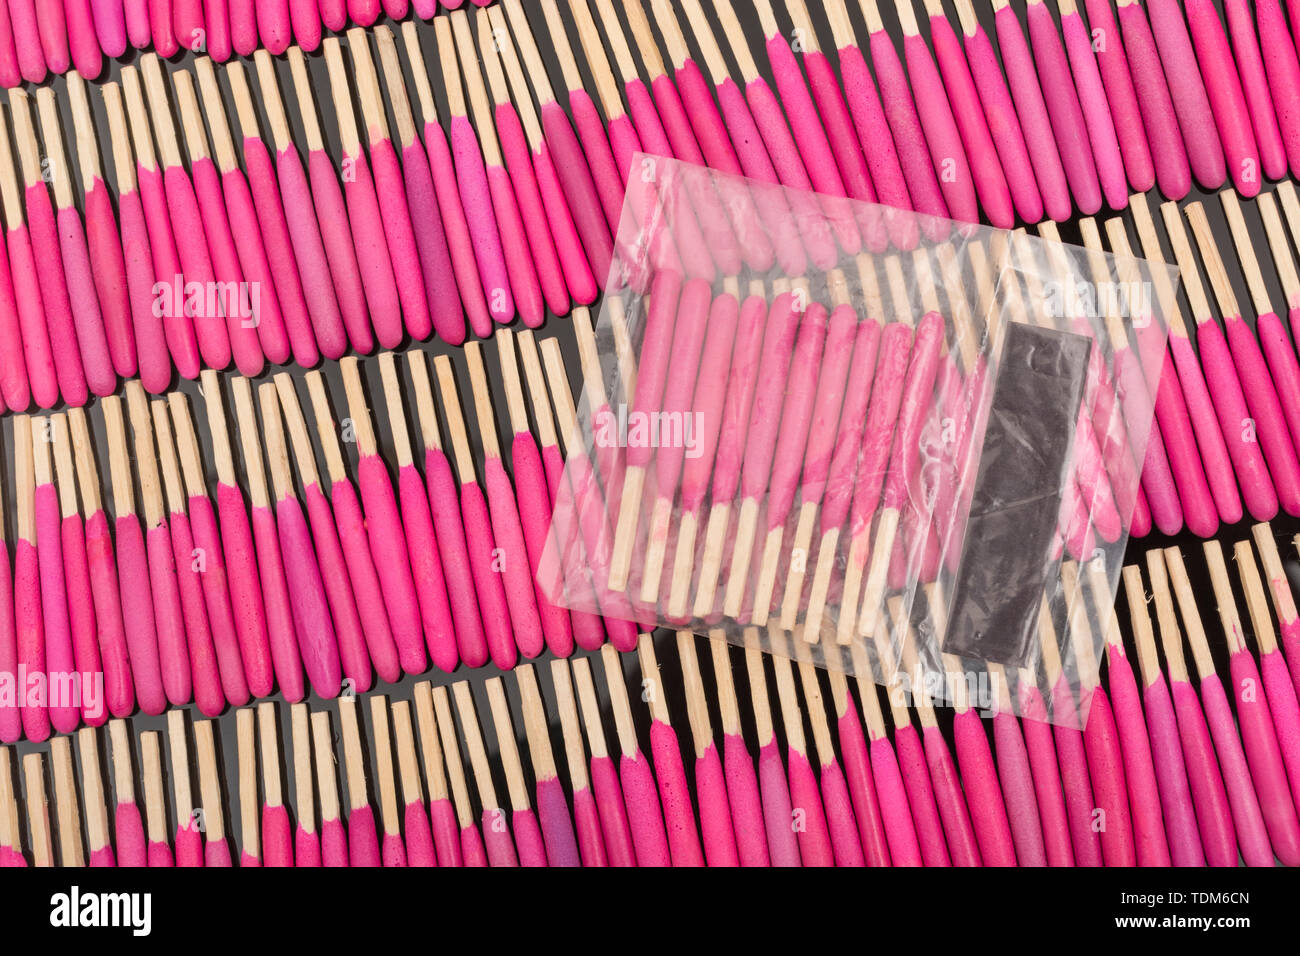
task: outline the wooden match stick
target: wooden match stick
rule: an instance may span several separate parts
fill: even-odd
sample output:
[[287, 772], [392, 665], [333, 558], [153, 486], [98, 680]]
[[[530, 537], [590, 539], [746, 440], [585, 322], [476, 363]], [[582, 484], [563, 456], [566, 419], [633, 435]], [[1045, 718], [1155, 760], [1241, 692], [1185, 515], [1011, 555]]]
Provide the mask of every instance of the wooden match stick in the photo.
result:
[[[506, 10], [514, 29], [514, 40], [525, 69], [511, 72], [511, 81], [515, 99], [521, 101], [528, 99], [523, 79], [525, 70], [538, 102], [545, 154], [554, 160], [555, 177], [571, 212], [595, 281], [602, 289], [606, 284], [612, 257], [612, 233], [618, 226], [606, 218], [602, 189], [598, 189], [592, 170], [566, 113], [559, 104], [547, 78], [547, 72], [521, 6], [507, 5]], [[508, 38], [505, 16], [498, 7], [487, 10], [494, 32]], [[502, 51], [509, 69], [513, 47], [503, 42]], [[602, 179], [609, 169], [603, 165], [606, 149], [598, 155]], [[561, 69], [565, 69], [566, 61], [561, 60]]]
[[1200, 702], [1190, 684], [1183, 653], [1182, 639], [1170, 589], [1164, 555], [1158, 548], [1147, 551], [1146, 560], [1176, 715], [1178, 735], [1182, 743], [1181, 754], [1186, 766], [1186, 779], [1195, 807], [1195, 818], [1206, 861], [1215, 866], [1238, 865], [1239, 854], [1226, 792]]
[[[288, 52], [299, 116], [303, 125], [311, 195], [317, 207], [320, 222], [341, 224], [347, 220], [348, 212], [332, 157], [326, 151], [318, 121], [312, 83], [302, 50], [294, 45]], [[362, 354], [372, 351], [374, 344], [361, 271], [351, 229], [326, 229], [321, 229], [321, 239], [342, 320], [352, 347]]]
[[322, 488], [316, 466], [315, 455], [293, 381], [287, 373], [279, 373], [273, 381], [299, 473], [314, 550], [337, 641], [342, 674], [353, 681], [355, 687], [370, 688], [371, 670], [361, 620], [353, 590], [352, 574], [344, 554], [333, 512]]
[[384, 695], [372, 695], [369, 699], [375, 747], [375, 775], [378, 789], [382, 830], [381, 857], [385, 867], [407, 865], [405, 846], [402, 839], [389, 721], [388, 701]]
[[[470, 571], [476, 587], [484, 644], [481, 648], [476, 641], [465, 644], [467, 662], [484, 661], [488, 652], [498, 667], [509, 670], [517, 660], [517, 649], [512, 631], [504, 578], [495, 565], [496, 542], [487, 500], [475, 477], [475, 462], [470, 447], [463, 413], [450, 361], [444, 356], [438, 356], [434, 362], [439, 391], [445, 412], [448, 435], [460, 485], [460, 510]], [[423, 390], [429, 378], [422, 357], [413, 365], [413, 376], [420, 385], [417, 391], [422, 423], [436, 421], [431, 395], [424, 395]], [[466, 637], [478, 637], [471, 632]]]
[[[15, 142], [22, 174], [27, 228], [33, 255], [47, 266], [36, 273], [40, 304], [44, 311], [61, 398], [72, 405], [81, 406], [87, 402], [88, 390], [83, 361], [79, 348], [54, 215], [48, 191], [28, 94], [19, 88], [9, 92]], [[23, 262], [12, 266], [12, 273], [16, 278]]]
[[92, 727], [85, 727], [77, 732], [77, 745], [82, 773], [82, 797], [85, 810], [87, 846], [89, 866], [117, 866], [110, 838], [107, 807], [99, 760], [98, 743], [98, 730]]
[[1217, 541], [1203, 543], [1221, 624], [1227, 641], [1239, 732], [1267, 833], [1275, 854], [1284, 862], [1300, 849], [1300, 835], [1280, 749], [1272, 722], [1267, 686], [1261, 681], [1258, 668], [1246, 645], [1221, 546]]
[[[583, 863], [564, 791], [559, 781], [551, 746], [549, 724], [532, 665], [525, 664], [515, 670], [515, 677], [519, 689], [530, 758], [536, 783], [537, 811], [547, 859], [555, 866], [579, 866]], [[575, 795], [575, 807], [579, 814], [583, 845], [589, 854], [593, 852], [592, 837], [599, 839], [599, 821], [589, 813], [596, 808], [587, 782], [580, 734], [576, 721], [577, 713], [570, 686], [567, 701], [568, 714], [561, 713], [562, 727], [572, 720], [574, 725], [565, 729], [567, 746], [569, 734], [576, 734], [577, 753], [570, 753], [570, 767]], [[603, 843], [597, 843], [599, 855], [603, 859]], [[563, 671], [566, 680], [569, 674]]]
[[[350, 237], [344, 237], [346, 252], [343, 263], [327, 258], [327, 242], [330, 253], [335, 251], [340, 241], [323, 237], [317, 218], [331, 208], [320, 194], [313, 197], [285, 113], [273, 59], [264, 49], [254, 53], [261, 97], [276, 153], [276, 171], [288, 227], [315, 338], [324, 357], [337, 359], [346, 351], [348, 344], [348, 323], [344, 318], [335, 284], [348, 288], [341, 276], [336, 279], [334, 273], [346, 269], [345, 262], [351, 265], [350, 277], [356, 283], [355, 294], [361, 296]], [[315, 115], [303, 118], [304, 126], [318, 134]], [[332, 194], [337, 198], [339, 188], [335, 184]]]
[[405, 535], [386, 464], [380, 456], [356, 357], [347, 357], [340, 363], [351, 421], [359, 455], [358, 478], [371, 550], [380, 581], [402, 667], [408, 673], [421, 673], [426, 665], [425, 641], [421, 624], [421, 617]]
[[807, 755], [807, 743], [803, 729], [803, 718], [796, 691], [790, 659], [783, 654], [784, 645], [776, 643], [775, 635], [769, 632], [769, 640], [773, 641], [772, 661], [786, 741], [787, 772], [791, 802], [803, 825], [798, 831], [800, 855], [805, 866], [834, 866], [834, 856], [821, 795]]
[[457, 712], [482, 810], [483, 838], [490, 866], [512, 867], [520, 864], [505, 809], [498, 802], [490, 763], [488, 759], [470, 688], [467, 682], [461, 680], [452, 687]]
[[695, 637], [690, 631], [677, 631], [677, 644], [682, 671], [688, 715], [695, 758], [695, 782], [701, 817], [701, 831], [706, 859], [710, 866], [740, 866], [740, 861], [731, 808], [722, 764], [714, 739], [708, 711], [708, 701], [695, 649]]
[[[436, 715], [436, 732], [440, 741], [459, 830], [459, 858], [465, 866], [488, 867], [489, 862], [482, 835], [474, 820], [473, 806], [469, 794], [450, 704], [450, 698], [444, 686], [433, 689], [430, 715]], [[426, 767], [430, 755], [426, 745]]]
[[[457, 818], [461, 806], [467, 806], [467, 800], [461, 800], [462, 794], [457, 791], [455, 807], [448, 786], [448, 772], [444, 767], [443, 755], [431, 688], [428, 682], [421, 682], [415, 686], [414, 698], [425, 778], [429, 791], [429, 813], [439, 865], [446, 866], [463, 866], [459, 826]], [[453, 775], [453, 785], [464, 788], [463, 774], [458, 783]], [[455, 761], [459, 774], [459, 752], [450, 757]]]
[[338, 702], [339, 718], [342, 734], [347, 786], [348, 807], [347, 822], [349, 862], [351, 866], [375, 867], [381, 865], [381, 855], [372, 808], [367, 789], [363, 744], [357, 711], [359, 706], [355, 697], [341, 697]]
[[1268, 603], [1250, 542], [1246, 540], [1234, 545], [1234, 556], [1245, 593], [1252, 626], [1259, 648], [1259, 670], [1262, 674], [1264, 688], [1269, 698], [1269, 713], [1293, 798], [1298, 789], [1295, 785], [1300, 779], [1300, 748], [1291, 730], [1300, 718], [1300, 707], [1297, 703], [1295, 689], [1278, 647], [1277, 634], [1268, 611]]
[[[145, 823], [147, 830], [147, 846], [146, 855], [147, 865], [154, 867], [169, 867], [175, 865], [168, 835], [160, 741], [158, 732], [146, 732], [141, 734], [141, 773], [144, 785]], [[120, 862], [125, 856], [122, 845], [122, 837], [118, 836], [118, 857]]]
[[363, 152], [352, 107], [352, 99], [338, 38], [330, 37], [323, 40], [322, 49], [328, 70], [345, 165], [355, 173], [350, 180], [345, 180], [343, 188], [366, 299], [378, 341], [383, 348], [396, 348], [403, 338], [402, 307], [383, 229], [381, 213], [368, 163]]
[[336, 759], [331, 739], [329, 715], [325, 710], [311, 713], [311, 733], [320, 802], [320, 852], [322, 864], [327, 867], [349, 866], [349, 844], [342, 820], [335, 766]]
[[1300, 685], [1300, 642], [1300, 619], [1288, 579], [1269, 523], [1262, 522], [1252, 526], [1252, 532], [1264, 569], [1281, 633], [1281, 646], [1292, 676], [1293, 683]]
[[[398, 142], [401, 146], [406, 198], [430, 306], [433, 328], [450, 344], [462, 344], [465, 338], [465, 318], [461, 313], [462, 301], [472, 328], [490, 330], [491, 324], [478, 275], [464, 210], [457, 192], [452, 186], [454, 171], [444, 135], [437, 123], [427, 76], [422, 70], [414, 69], [416, 88], [425, 122], [425, 143], [418, 138], [392, 31], [381, 25], [373, 31], [393, 113]], [[418, 54], [418, 40], [407, 50]]]
[[[254, 697], [268, 697], [274, 684], [273, 665], [267, 619], [254, 542], [243, 492], [238, 481], [228, 433], [220, 380], [215, 373], [210, 372], [201, 380], [217, 478], [217, 513], [220, 524], [220, 540], [228, 573], [229, 599], [233, 613], [249, 692]], [[250, 493], [257, 492], [258, 486], [250, 482]], [[172, 406], [174, 412], [179, 400], [174, 400]], [[219, 619], [210, 610], [211, 620]]]
[[290, 702], [301, 700], [305, 693], [302, 662], [283, 555], [287, 548], [281, 545], [278, 525], [268, 489], [251, 382], [241, 377], [230, 381], [252, 513], [252, 529], [264, 602], [271, 659], [280, 688]]
[[547, 303], [543, 296], [542, 275], [552, 291], [551, 297], [563, 302], [559, 312], [567, 311], [567, 294], [556, 295], [552, 287], [560, 279], [554, 259], [536, 261], [549, 242], [549, 233], [541, 232], [539, 245], [535, 247], [518, 205], [516, 186], [507, 170], [495, 129], [487, 89], [477, 60], [467, 14], [463, 10], [453, 12], [449, 18], [458, 58], [461, 64], [469, 110], [478, 134], [479, 145], [485, 162], [488, 190], [514, 303], [525, 324], [533, 328], [539, 327], [545, 317]]
[[175, 565], [181, 612], [184, 619], [195, 702], [204, 716], [215, 717], [225, 707], [226, 699], [219, 665], [223, 663], [232, 670], [232, 679], [243, 687], [243, 671], [237, 656], [232, 663], [220, 660], [217, 656], [208, 617], [203, 590], [202, 575], [207, 566], [207, 552], [200, 552], [203, 562], [196, 562], [196, 544], [187, 511], [178, 458], [166, 400], [156, 399], [150, 403], [157, 442], [157, 451], [167, 505], [170, 542]]
[[236, 727], [238, 770], [238, 795], [240, 810], [240, 867], [260, 867], [262, 863], [259, 818], [257, 760], [255, 714], [253, 708], [242, 708], [236, 712]]
[[1247, 406], [1258, 425], [1258, 440], [1280, 501], [1289, 513], [1300, 513], [1300, 470], [1276, 389], [1256, 338], [1245, 334], [1248, 328], [1242, 316], [1229, 278], [1203, 206], [1193, 202], [1184, 211], [1201, 254], [1212, 289], [1223, 314], [1224, 328], [1233, 363], [1237, 366]]
[[[71, 314], [88, 388], [95, 395], [104, 396], [116, 389], [117, 377], [110, 355], [104, 318], [99, 302], [99, 294], [91, 275], [90, 251], [84, 226], [74, 204], [72, 188], [72, 171], [64, 154], [62, 138], [62, 121], [59, 115], [54, 91], [48, 87], [36, 90], [36, 101], [40, 117], [47, 166], [54, 197], [56, 224], [60, 232], [58, 244], [63, 258], [58, 267], [63, 270]], [[76, 81], [69, 80], [69, 88], [73, 87]]]
[[[179, 867], [204, 866], [203, 832], [207, 829], [201, 804], [197, 806], [192, 798], [191, 779], [192, 770], [190, 762], [185, 713], [180, 710], [170, 710], [167, 717], [168, 731], [168, 748], [170, 757], [173, 800], [177, 821], [177, 828], [174, 840], [175, 863]], [[125, 780], [120, 779], [129, 767], [129, 761], [114, 761], [115, 774], [118, 778], [117, 788], [120, 792]], [[222, 832], [219, 806], [217, 808], [217, 833]]]
[[[588, 658], [575, 658], [572, 663], [572, 681], [566, 661], [552, 661], [552, 674], [563, 726], [573, 721], [572, 731], [566, 731], [566, 742], [572, 758], [574, 744], [570, 744], [569, 732], [577, 732], [576, 714], [572, 713], [574, 684], [591, 753], [590, 771], [605, 853], [611, 866], [624, 867], [637, 865], [637, 851], [618, 772], [608, 752], [603, 722]], [[616, 698], [612, 697], [616, 726], [620, 727], [620, 712]], [[620, 736], [620, 751], [623, 742]]]
[[59, 865], [63, 867], [84, 867], [85, 863], [80, 820], [80, 813], [70, 740], [69, 736], [55, 736], [51, 741], [50, 758], [53, 779], [56, 814], [56, 832], [59, 851]]
[[128, 383], [126, 390], [146, 530], [145, 535], [162, 683], [168, 699], [173, 705], [183, 705], [191, 699], [192, 679], [178, 585], [173, 567], [169, 529], [166, 523], [151, 418], [143, 388], [137, 383]]
[[427, 488], [414, 462], [395, 359], [392, 353], [382, 353], [378, 360], [398, 466], [398, 495], [403, 529], [407, 542], [407, 550], [426, 641], [435, 664], [447, 673], [454, 670], [459, 660], [455, 628], [430, 508]]
[[[1180, 210], [1175, 202], [1161, 205], [1162, 216], [1196, 326], [1196, 344], [1208, 389], [1220, 422], [1225, 440], [1239, 431], [1240, 425], [1249, 415], [1241, 384], [1223, 331], [1213, 317]], [[1277, 496], [1258, 442], [1232, 440], [1227, 446], [1246, 506], [1258, 520], [1269, 520], [1277, 511]]]
[[[370, 547], [367, 528], [356, 489], [346, 469], [323, 378], [319, 372], [310, 372], [307, 379], [317, 434], [324, 457], [329, 483], [330, 504], [351, 579], [358, 612], [364, 631], [369, 658], [380, 677], [391, 683], [400, 678], [401, 666], [384, 597], [383, 588]], [[345, 673], [353, 679], [357, 692], [364, 692], [370, 688], [370, 667], [346, 644]]]
[[548, 865], [543, 836], [537, 819], [531, 807], [505, 692], [500, 678], [492, 678], [487, 683], [486, 688], [499, 747], [499, 756], [506, 778], [511, 810], [511, 823], [517, 845], [520, 866], [535, 867]]
[[30, 753], [23, 757], [23, 771], [25, 783], [27, 816], [33, 863], [36, 867], [51, 867], [55, 865], [53, 840], [51, 831], [42, 754]]
[[261, 842], [264, 865], [270, 867], [294, 866], [293, 841], [287, 808], [284, 802], [280, 766], [279, 730], [277, 726], [276, 705], [268, 701], [257, 706], [257, 725], [262, 777]]
[[392, 704], [392, 717], [402, 798], [404, 803], [403, 826], [405, 837], [405, 852], [408, 865], [414, 867], [437, 866], [437, 855], [423, 796], [409, 702], [397, 701]]
[[[1178, 604], [1200, 684], [1201, 699], [1219, 763], [1223, 771], [1223, 780], [1242, 858], [1250, 865], [1271, 865], [1272, 851], [1260, 803], [1253, 786], [1241, 736], [1231, 717], [1226, 695], [1220, 682], [1181, 553], [1176, 547], [1163, 550], [1169, 580]], [[1221, 612], [1235, 619], [1235, 607]]]
[[204, 835], [204, 866], [209, 867], [231, 867], [230, 849], [226, 837], [222, 803], [221, 781], [212, 720], [195, 721], [193, 726], [200, 787], [202, 814], [201, 824]]
[[297, 821], [294, 837], [293, 849], [295, 865], [301, 867], [318, 867], [322, 865], [320, 830], [317, 822], [315, 792], [313, 781], [310, 715], [306, 703], [291, 704], [292, 763], [295, 795], [294, 814]]
[[[148, 237], [153, 256], [155, 279], [166, 283], [182, 273], [173, 227], [167, 212], [167, 199], [162, 175], [155, 153], [142, 89], [136, 68], [128, 67], [122, 71], [121, 82], [136, 160], [136, 178], [141, 195]], [[192, 316], [173, 302], [172, 313], [162, 324], [168, 349], [177, 368], [183, 377], [192, 379], [198, 376], [200, 353]]]
[[476, 15], [479, 54], [493, 105], [493, 117], [510, 180], [547, 307], [557, 315], [567, 314], [570, 306], [570, 282], [577, 288], [575, 296], [582, 305], [591, 303], [597, 288], [548, 155], [541, 155], [542, 131], [526, 86], [519, 86], [523, 93], [518, 110], [512, 101], [501, 58], [512, 59], [510, 70], [521, 69], [507, 32], [496, 34], [489, 13]]
[[[601, 648], [601, 657], [620, 750], [620, 778], [637, 865], [645, 865], [648, 860], [664, 866], [671, 864], [670, 847], [665, 827], [666, 819], [649, 761], [640, 750], [623, 671], [622, 658], [611, 644]], [[580, 698], [584, 696], [584, 682], [589, 679], [580, 660], [574, 662]], [[584, 707], [590, 741], [593, 724]]]
[[[478, 343], [467, 343], [466, 354], [480, 439], [484, 453], [484, 482], [488, 500], [494, 540], [503, 553], [500, 573], [504, 581], [515, 640], [521, 653], [530, 658], [540, 654], [544, 645], [532, 574], [515, 495], [502, 461], [491, 397], [480, 349]], [[439, 370], [440, 383], [444, 378], [445, 359], [440, 359]]]
[[[115, 805], [114, 814], [114, 831], [116, 839], [116, 865], [126, 867], [146, 866], [148, 854], [137, 801], [132, 766], [132, 751], [129, 727], [122, 719], [109, 722], [108, 728], [114, 778]], [[166, 843], [165, 826], [162, 835], [162, 843]]]

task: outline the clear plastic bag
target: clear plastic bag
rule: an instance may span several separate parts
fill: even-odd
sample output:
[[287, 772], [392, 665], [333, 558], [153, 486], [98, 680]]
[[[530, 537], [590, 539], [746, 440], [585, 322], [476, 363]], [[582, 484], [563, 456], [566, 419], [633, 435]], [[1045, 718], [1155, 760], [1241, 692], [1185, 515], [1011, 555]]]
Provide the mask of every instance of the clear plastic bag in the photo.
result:
[[[1084, 719], [1135, 504], [1168, 333], [1154, 316], [1151, 271], [1170, 267], [849, 200], [800, 192], [658, 157], [638, 156], [633, 164], [607, 294], [584, 354], [585, 385], [538, 582], [559, 605], [652, 626], [726, 633], [728, 639], [873, 678], [911, 696], [1077, 724]], [[698, 210], [722, 208], [728, 221], [703, 223]]]

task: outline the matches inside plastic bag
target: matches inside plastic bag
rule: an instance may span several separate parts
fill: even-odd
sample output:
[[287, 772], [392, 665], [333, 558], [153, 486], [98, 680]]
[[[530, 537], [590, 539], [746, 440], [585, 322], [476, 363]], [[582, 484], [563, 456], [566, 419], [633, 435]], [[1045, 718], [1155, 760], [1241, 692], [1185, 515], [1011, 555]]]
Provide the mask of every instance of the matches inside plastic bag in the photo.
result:
[[[1099, 230], [1085, 221], [1082, 248], [753, 181], [658, 157], [638, 156], [633, 163], [608, 288], [594, 331], [578, 320], [584, 383], [539, 582], [555, 604], [653, 628], [691, 629], [874, 679], [921, 702], [1029, 712], [1075, 725], [1085, 717], [1124, 549], [1135, 513], [1167, 335], [1155, 302], [1171, 303], [1177, 272], [1166, 266], [1103, 252]], [[1122, 223], [1107, 223], [1111, 248], [1127, 249]]]

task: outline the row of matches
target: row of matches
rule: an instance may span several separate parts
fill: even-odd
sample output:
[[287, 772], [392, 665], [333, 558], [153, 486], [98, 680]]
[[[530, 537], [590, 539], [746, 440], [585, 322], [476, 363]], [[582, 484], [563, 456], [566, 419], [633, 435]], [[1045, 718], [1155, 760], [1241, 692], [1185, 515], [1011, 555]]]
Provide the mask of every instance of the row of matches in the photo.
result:
[[[871, 634], [886, 594], [954, 568], [962, 546], [963, 508], [978, 451], [972, 440], [989, 384], [986, 366], [1004, 319], [1070, 329], [1098, 340], [1110, 352], [1080, 410], [1072, 477], [1061, 505], [1058, 549], [1078, 558], [1127, 534], [1192, 532], [1204, 538], [1243, 518], [1243, 504], [1258, 521], [1300, 512], [1300, 364], [1258, 262], [1245, 208], [1227, 191], [1220, 198], [1254, 310], [1254, 331], [1244, 316], [1205, 205], [1164, 203], [1162, 218], [1196, 327], [1197, 353], [1192, 348], [1182, 305], [1163, 266], [1140, 276], [1129, 257], [1135, 247], [1157, 264], [1167, 257], [1145, 196], [1133, 195], [1130, 205], [1139, 245], [1119, 217], [1105, 222], [1111, 262], [1096, 220], [1080, 221], [1087, 256], [1073, 262], [1058, 245], [1035, 248], [1017, 238], [923, 248], [909, 257], [859, 258], [853, 302], [843, 272], [833, 269], [807, 311], [792, 308], [799, 285], [713, 292], [702, 281], [659, 274], [643, 318], [638, 360], [618, 343], [627, 337], [622, 299], [609, 298], [606, 311], [620, 359], [618, 380], [597, 381], [589, 422], [594, 432], [618, 402], [638, 410], [690, 412], [700, 424], [698, 456], [684, 460], [681, 448], [593, 449], [605, 496], [591, 504], [563, 499], [561, 512], [594, 506], [614, 530], [612, 544], [592, 566], [597, 595], [631, 617], [651, 613], [675, 626], [693, 618], [713, 627], [718, 611], [739, 623], [767, 624], [769, 616], [815, 643], [829, 625], [842, 643]], [[1045, 307], [1044, 286], [1052, 276], [1075, 276], [1095, 290], [1153, 285], [1150, 306], [1169, 335], [1167, 355], [1132, 338], [1117, 312], [1089, 318], [1086, 307], [1053, 318]], [[1300, 288], [1292, 246], [1300, 216], [1295, 187], [1287, 183], [1256, 201], [1296, 334]], [[937, 494], [912, 493], [905, 451], [935, 445], [942, 460]], [[925, 439], [939, 415], [956, 420], [956, 437], [944, 442]], [[561, 565], [571, 601], [583, 571], [571, 560]], [[1223, 322], [1220, 327], [1202, 281], [1193, 239]], [[1054, 242], [1060, 233], [1048, 222], [1038, 232]]]
[[[288, 53], [306, 157], [294, 142], [273, 59], [262, 51], [254, 59], [270, 139], [267, 144], [244, 65], [234, 61], [224, 69], [240, 135], [233, 138], [217, 70], [207, 56], [167, 76], [157, 55], [147, 55], [102, 87], [117, 193], [106, 187], [88, 86], [73, 73], [68, 82], [85, 216], [77, 209], [75, 176], [61, 141], [60, 109], [53, 89], [36, 92], [42, 137], [38, 139], [28, 95], [19, 89], [9, 96], [20, 176], [15, 173], [7, 127], [0, 123], [0, 158], [9, 253], [0, 282], [0, 395], [11, 410], [81, 404], [137, 374], [151, 393], [165, 391], [175, 371], [191, 379], [204, 367], [258, 375], [267, 363], [311, 366], [352, 349], [361, 354], [437, 334], [451, 344], [464, 342], [466, 320], [480, 338], [519, 314], [530, 327], [594, 298], [610, 260], [594, 271], [578, 239], [556, 168], [544, 155], [539, 121], [527, 100], [523, 68], [512, 46], [491, 39], [506, 28], [499, 9], [477, 15], [478, 49], [466, 12], [436, 19], [437, 70], [449, 100], [448, 133], [440, 127], [421, 38], [410, 22], [401, 36], [415, 96], [411, 102], [395, 35], [385, 26], [348, 32], [349, 65], [337, 37], [323, 43], [342, 154], [327, 153], [308, 61], [297, 46]], [[353, 103], [354, 88], [359, 98], [364, 148]], [[381, 91], [381, 74], [388, 91], [393, 127]], [[372, 35], [382, 72], [371, 57]]]
[[[448, 10], [460, 7], [465, 0], [264, 0], [235, 0], [221, 4], [205, 4], [198, 0], [69, 0], [47, 5], [36, 0], [5, 0], [0, 25], [0, 86], [11, 89], [23, 82], [37, 84], [73, 69], [88, 80], [99, 77], [106, 58], [120, 58], [130, 50], [152, 50], [168, 59], [182, 50], [207, 53], [222, 63], [234, 54], [248, 58], [260, 47], [278, 56], [292, 42], [311, 52], [320, 46], [323, 31], [342, 32], [350, 23], [369, 28], [382, 14], [395, 22], [404, 20], [412, 10], [425, 21], [433, 18], [440, 6]], [[472, 0], [479, 7], [491, 0]]]
[[[389, 683], [433, 665], [446, 672], [491, 661], [505, 670], [547, 648], [562, 656], [604, 644], [607, 633], [625, 650], [635, 645], [635, 625], [559, 609], [534, 589], [533, 572], [547, 543], [552, 501], [565, 477], [560, 437], [572, 434], [573, 400], [559, 342], [501, 329], [496, 340], [505, 393], [513, 476], [507, 472], [481, 346], [472, 342], [465, 352], [481, 463], [476, 459], [452, 364], [445, 355], [428, 362], [422, 350], [408, 352], [409, 394], [396, 356], [383, 352], [368, 393], [356, 358], [341, 363], [347, 414], [339, 424], [322, 373], [306, 376], [317, 441], [313, 442], [294, 381], [284, 373], [256, 388], [246, 379], [205, 372], [201, 383], [211, 447], [199, 445], [187, 396], [177, 392], [150, 402], [137, 381], [99, 404], [106, 435], [113, 518], [107, 517], [88, 413], [78, 409], [48, 417], [14, 416], [17, 531], [12, 576], [5, 570], [0, 635], [0, 673], [36, 680], [44, 693], [31, 700], [26, 681], [0, 701], [0, 739], [37, 739], [140, 709], [152, 714], [193, 701], [208, 715], [279, 691], [290, 701], [302, 700], [308, 685], [323, 698], [371, 686], [374, 673]], [[367, 397], [386, 408], [394, 461], [378, 443]], [[593, 353], [586, 311], [574, 315], [589, 360]], [[243, 465], [238, 468], [227, 419], [227, 393]], [[418, 424], [420, 447], [408, 431], [408, 406]], [[349, 443], [357, 445], [355, 471], [346, 464]], [[102, 694], [92, 701], [93, 678], [103, 674]]]
[[[1046, 723], [1035, 683], [998, 684], [992, 702], [955, 694], [951, 716], [907, 678], [907, 657], [859, 664], [856, 701], [844, 673], [830, 669], [823, 679], [803, 654], [771, 656], [782, 738], [769, 703], [769, 672], [756, 629], [743, 648], [748, 714], [743, 718], [732, 653], [721, 636], [675, 635], [680, 681], [661, 673], [653, 639], [642, 633], [637, 644], [643, 712], [635, 711], [627, 690], [626, 657], [603, 647], [604, 698], [596, 687], [591, 656], [552, 660], [550, 708], [530, 663], [484, 684], [496, 746], [485, 740], [470, 683], [413, 688], [413, 704], [369, 697], [372, 737], [368, 762], [356, 696], [338, 701], [346, 786], [340, 801], [329, 714], [291, 706], [292, 818], [281, 774], [281, 712], [270, 702], [235, 713], [236, 778], [225, 785], [213, 720], [193, 723], [199, 801], [194, 801], [185, 714], [168, 713], [172, 816], [167, 813], [159, 734], [139, 735], [145, 814], [138, 810], [130, 732], [121, 720], [109, 724], [114, 782], [111, 830], [94, 728], [79, 731], [80, 789], [68, 736], [23, 757], [23, 815], [7, 748], [0, 748], [0, 865], [36, 865], [229, 866], [233, 858], [225, 822], [236, 818], [240, 865], [428, 866], [781, 865], [1270, 866], [1300, 860], [1300, 749], [1295, 742], [1300, 624], [1271, 529], [1262, 523], [1253, 533], [1280, 624], [1275, 625], [1250, 541], [1233, 549], [1259, 653], [1258, 663], [1246, 643], [1227, 563], [1216, 541], [1204, 550], [1230, 661], [1233, 703], [1224, 691], [1182, 555], [1174, 548], [1146, 555], [1164, 660], [1162, 669], [1140, 566], [1124, 569], [1133, 642], [1141, 669], [1138, 685], [1114, 609], [1105, 610], [1107, 688], [1088, 677], [1080, 690], [1089, 712], [1083, 727]], [[525, 770], [506, 684], [516, 684], [530, 770]], [[690, 748], [684, 756], [669, 702], [685, 703]], [[715, 686], [706, 689], [697, 644], [708, 644]], [[1197, 672], [1198, 695], [1184, 662], [1184, 631]], [[1049, 614], [1041, 626], [1045, 652], [1057, 637]], [[553, 739], [557, 732], [569, 787], [562, 784]], [[611, 712], [617, 746], [611, 751], [604, 720]], [[238, 814], [228, 813], [222, 793], [237, 794]], [[53, 805], [47, 805], [46, 758], [53, 778]], [[875, 680], [886, 684], [887, 725]], [[1020, 694], [1020, 718], [1009, 703]]]

